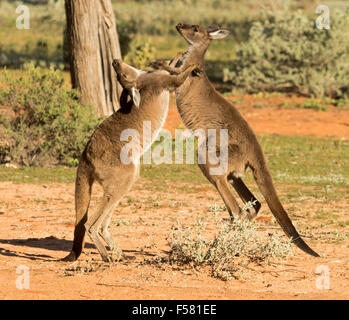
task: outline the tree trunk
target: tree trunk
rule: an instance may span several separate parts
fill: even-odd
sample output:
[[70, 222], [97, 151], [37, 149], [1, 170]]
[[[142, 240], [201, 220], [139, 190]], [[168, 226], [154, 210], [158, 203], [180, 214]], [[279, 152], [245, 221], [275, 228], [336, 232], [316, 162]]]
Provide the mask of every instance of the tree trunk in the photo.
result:
[[121, 59], [121, 55], [114, 15], [110, 0], [65, 0], [66, 15], [67, 23], [67, 37], [69, 50], [70, 68], [72, 82], [72, 86], [80, 91], [82, 104], [90, 104], [94, 106], [100, 116], [109, 115], [118, 110], [120, 106], [119, 99], [121, 92], [121, 88], [117, 81], [115, 73], [112, 66], [112, 60], [116, 58]]

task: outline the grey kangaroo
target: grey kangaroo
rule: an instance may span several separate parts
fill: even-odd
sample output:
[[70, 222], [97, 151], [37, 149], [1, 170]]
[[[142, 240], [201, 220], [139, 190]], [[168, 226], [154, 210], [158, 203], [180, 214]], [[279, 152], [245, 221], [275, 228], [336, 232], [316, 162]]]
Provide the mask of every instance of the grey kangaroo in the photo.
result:
[[[98, 250], [104, 261], [111, 261], [114, 253], [117, 259], [121, 257], [121, 252], [108, 230], [108, 226], [114, 210], [119, 201], [130, 189], [138, 177], [139, 171], [139, 159], [142, 155], [151, 145], [163, 125], [167, 115], [169, 100], [169, 90], [172, 91], [184, 82], [196, 66], [190, 66], [177, 75], [170, 75], [167, 71], [148, 72], [136, 69], [118, 60], [114, 60], [113, 64], [117, 77], [123, 88], [121, 99], [121, 109], [103, 121], [101, 125], [95, 130], [85, 148], [80, 159], [77, 171], [75, 190], [75, 204], [76, 216], [73, 245], [70, 254], [62, 260], [67, 261], [76, 261], [83, 250], [86, 231]], [[139, 131], [140, 141], [138, 150], [132, 149], [132, 161], [128, 164], [121, 160], [121, 152], [124, 146], [128, 142], [121, 139], [122, 133], [126, 129]], [[95, 181], [100, 183], [104, 192], [103, 196], [94, 212], [88, 213], [91, 195], [92, 186]], [[151, 122], [151, 138], [144, 141], [142, 133], [144, 120]], [[102, 238], [110, 249], [113, 255], [109, 255], [103, 243]], [[173, 65], [178, 61], [174, 60]]]
[[235, 107], [217, 92], [206, 75], [204, 57], [211, 41], [215, 39], [224, 39], [231, 33], [227, 30], [214, 25], [206, 28], [196, 25], [180, 24], [175, 27], [188, 44], [188, 49], [178, 61], [174, 67], [165, 60], [160, 60], [153, 63], [153, 67], [166, 70], [173, 74], [181, 73], [189, 65], [195, 64], [199, 66], [200, 76], [193, 74], [187, 78], [183, 84], [175, 90], [177, 107], [182, 120], [187, 128], [194, 130], [199, 129], [228, 129], [228, 169], [225, 174], [217, 175], [210, 174], [210, 170], [214, 165], [209, 162], [205, 164], [198, 164], [201, 170], [206, 177], [215, 187], [221, 196], [232, 218], [234, 213], [241, 215], [242, 211], [238, 203], [229, 188], [230, 182], [244, 202], [252, 202], [254, 208], [246, 214], [249, 219], [253, 218], [257, 213], [261, 205], [244, 184], [241, 177], [247, 168], [251, 168], [255, 180], [271, 211], [286, 234], [303, 251], [313, 256], [320, 256], [311, 249], [302, 239], [289, 218], [278, 197], [261, 147], [254, 132]]

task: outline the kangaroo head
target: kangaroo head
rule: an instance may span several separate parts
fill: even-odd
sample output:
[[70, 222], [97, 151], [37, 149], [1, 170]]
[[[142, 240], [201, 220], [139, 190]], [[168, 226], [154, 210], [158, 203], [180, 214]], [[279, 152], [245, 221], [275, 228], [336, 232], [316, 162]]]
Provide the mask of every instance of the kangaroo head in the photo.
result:
[[115, 71], [117, 75], [117, 78], [120, 83], [124, 89], [128, 90], [131, 97], [136, 107], [139, 107], [140, 101], [140, 94], [139, 89], [135, 86], [137, 86], [137, 80], [139, 76], [144, 72], [142, 71], [137, 69], [125, 63], [118, 59], [114, 59], [112, 64]]
[[196, 25], [192, 25], [181, 23], [179, 23], [176, 27], [177, 30], [183, 37], [188, 43], [190, 45], [199, 45], [203, 46], [208, 47], [212, 39], [213, 40], [217, 40], [226, 38], [230, 33], [230, 31], [226, 29], [222, 29], [217, 26], [210, 26], [206, 28]]

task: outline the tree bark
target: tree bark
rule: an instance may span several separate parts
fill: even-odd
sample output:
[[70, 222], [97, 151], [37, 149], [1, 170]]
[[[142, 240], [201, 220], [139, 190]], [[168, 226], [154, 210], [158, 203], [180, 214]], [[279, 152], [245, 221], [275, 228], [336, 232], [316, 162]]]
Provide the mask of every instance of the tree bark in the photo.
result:
[[118, 110], [120, 106], [119, 99], [121, 92], [121, 88], [117, 81], [115, 73], [112, 66], [112, 60], [116, 58], [121, 59], [121, 55], [114, 15], [110, 0], [65, 0], [65, 4], [67, 24], [67, 36], [69, 52], [70, 67], [72, 86], [78, 90], [81, 95], [80, 100], [82, 104], [90, 104], [95, 106], [97, 113], [101, 116], [109, 115]]

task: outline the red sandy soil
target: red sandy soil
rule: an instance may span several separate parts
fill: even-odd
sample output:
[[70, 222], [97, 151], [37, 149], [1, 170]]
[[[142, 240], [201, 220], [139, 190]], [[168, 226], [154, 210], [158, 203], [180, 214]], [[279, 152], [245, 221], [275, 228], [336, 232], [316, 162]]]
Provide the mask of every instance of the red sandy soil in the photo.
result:
[[[85, 251], [79, 261], [72, 264], [54, 260], [64, 257], [69, 252], [72, 242], [74, 213], [74, 184], [25, 185], [8, 182], [0, 182], [1, 197], [0, 252], [0, 299], [349, 299], [349, 244], [347, 240], [338, 244], [327, 239], [331, 229], [317, 225], [302, 217], [294, 217], [296, 226], [308, 222], [312, 227], [312, 232], [323, 235], [325, 240], [305, 239], [313, 248], [326, 257], [313, 258], [296, 249], [293, 256], [281, 261], [276, 261], [268, 266], [262, 266], [252, 263], [248, 265], [241, 278], [224, 282], [210, 276], [209, 270], [196, 270], [190, 267], [184, 268], [173, 267], [166, 263], [155, 265], [143, 263], [145, 259], [151, 259], [157, 256], [165, 256], [169, 248], [166, 240], [177, 217], [183, 222], [190, 221], [200, 213], [212, 215], [208, 208], [214, 203], [222, 203], [219, 197], [212, 187], [197, 188], [195, 193], [184, 193], [172, 191], [170, 184], [165, 191], [155, 193], [147, 189], [146, 182], [141, 179], [128, 195], [137, 200], [130, 204], [126, 200], [115, 210], [111, 232], [127, 256], [126, 260], [113, 264], [103, 263], [94, 246], [88, 240]], [[306, 207], [316, 209], [321, 207], [325, 210], [338, 209], [342, 217], [346, 218], [347, 203], [329, 203], [325, 206], [308, 199], [296, 207], [299, 212]], [[21, 265], [29, 268], [30, 281], [29, 288], [20, 290], [16, 288], [17, 270]], [[330, 272], [330, 289], [321, 289], [321, 266], [327, 267]], [[267, 227], [271, 216], [264, 204], [257, 223]], [[153, 206], [160, 198], [162, 206]], [[98, 189], [95, 198], [102, 195]], [[87, 269], [86, 273], [78, 268]]]
[[[308, 109], [289, 108], [279, 107], [285, 102], [291, 103], [289, 105], [299, 104], [303, 102], [306, 98], [298, 97], [272, 96], [269, 99], [264, 97], [260, 98], [249, 95], [237, 95], [227, 97], [231, 102], [238, 101], [235, 105], [257, 134], [274, 134], [300, 136], [307, 135], [317, 137], [330, 137], [338, 139], [349, 139], [349, 108], [344, 108], [329, 106], [329, 111], [320, 111]], [[168, 117], [166, 122], [164, 128], [171, 131], [173, 133], [176, 128], [184, 128], [179, 115], [176, 109], [174, 96], [171, 96], [171, 102]]]
[[[0, 181], [0, 299], [349, 299], [349, 241], [331, 241], [332, 228], [300, 215], [301, 210], [315, 211], [322, 208], [325, 212], [335, 210], [340, 219], [347, 221], [348, 205], [345, 200], [338, 202], [319, 203], [312, 197], [302, 198], [299, 203], [285, 204], [287, 209], [291, 204], [296, 215], [290, 215], [296, 226], [307, 225], [310, 229], [306, 241], [324, 257], [314, 259], [295, 248], [293, 256], [281, 261], [274, 261], [269, 265], [249, 264], [241, 278], [224, 282], [212, 277], [207, 269], [180, 268], [161, 263], [157, 265], [144, 263], [144, 260], [166, 255], [169, 249], [166, 239], [178, 216], [182, 222], [192, 221], [201, 214], [213, 215], [208, 209], [213, 203], [222, 204], [220, 197], [210, 185], [183, 185], [184, 189], [167, 182], [163, 189], [154, 191], [148, 180], [140, 179], [128, 194], [134, 201], [123, 200], [112, 218], [111, 233], [124, 251], [127, 258], [120, 262], [112, 264], [103, 263], [97, 251], [88, 239], [85, 251], [78, 262], [72, 264], [56, 260], [68, 254], [72, 244], [74, 215], [74, 184], [19, 184]], [[327, 112], [298, 109], [281, 109], [274, 105], [270, 107], [255, 108], [247, 104], [239, 108], [256, 132], [261, 134], [306, 135], [349, 139], [349, 111], [332, 108]], [[30, 278], [29, 289], [17, 289], [16, 280], [20, 275], [15, 272], [20, 265], [28, 268]], [[172, 101], [166, 128], [173, 130], [181, 123]], [[256, 223], [269, 228], [271, 215], [264, 203]], [[330, 272], [330, 289], [321, 289], [321, 266], [326, 266]], [[98, 186], [93, 197], [92, 208], [102, 192]], [[321, 239], [314, 239], [311, 234], [322, 235]], [[348, 233], [348, 225], [340, 231]], [[195, 192], [186, 192], [187, 188], [195, 189]], [[287, 191], [280, 189], [280, 196]]]

